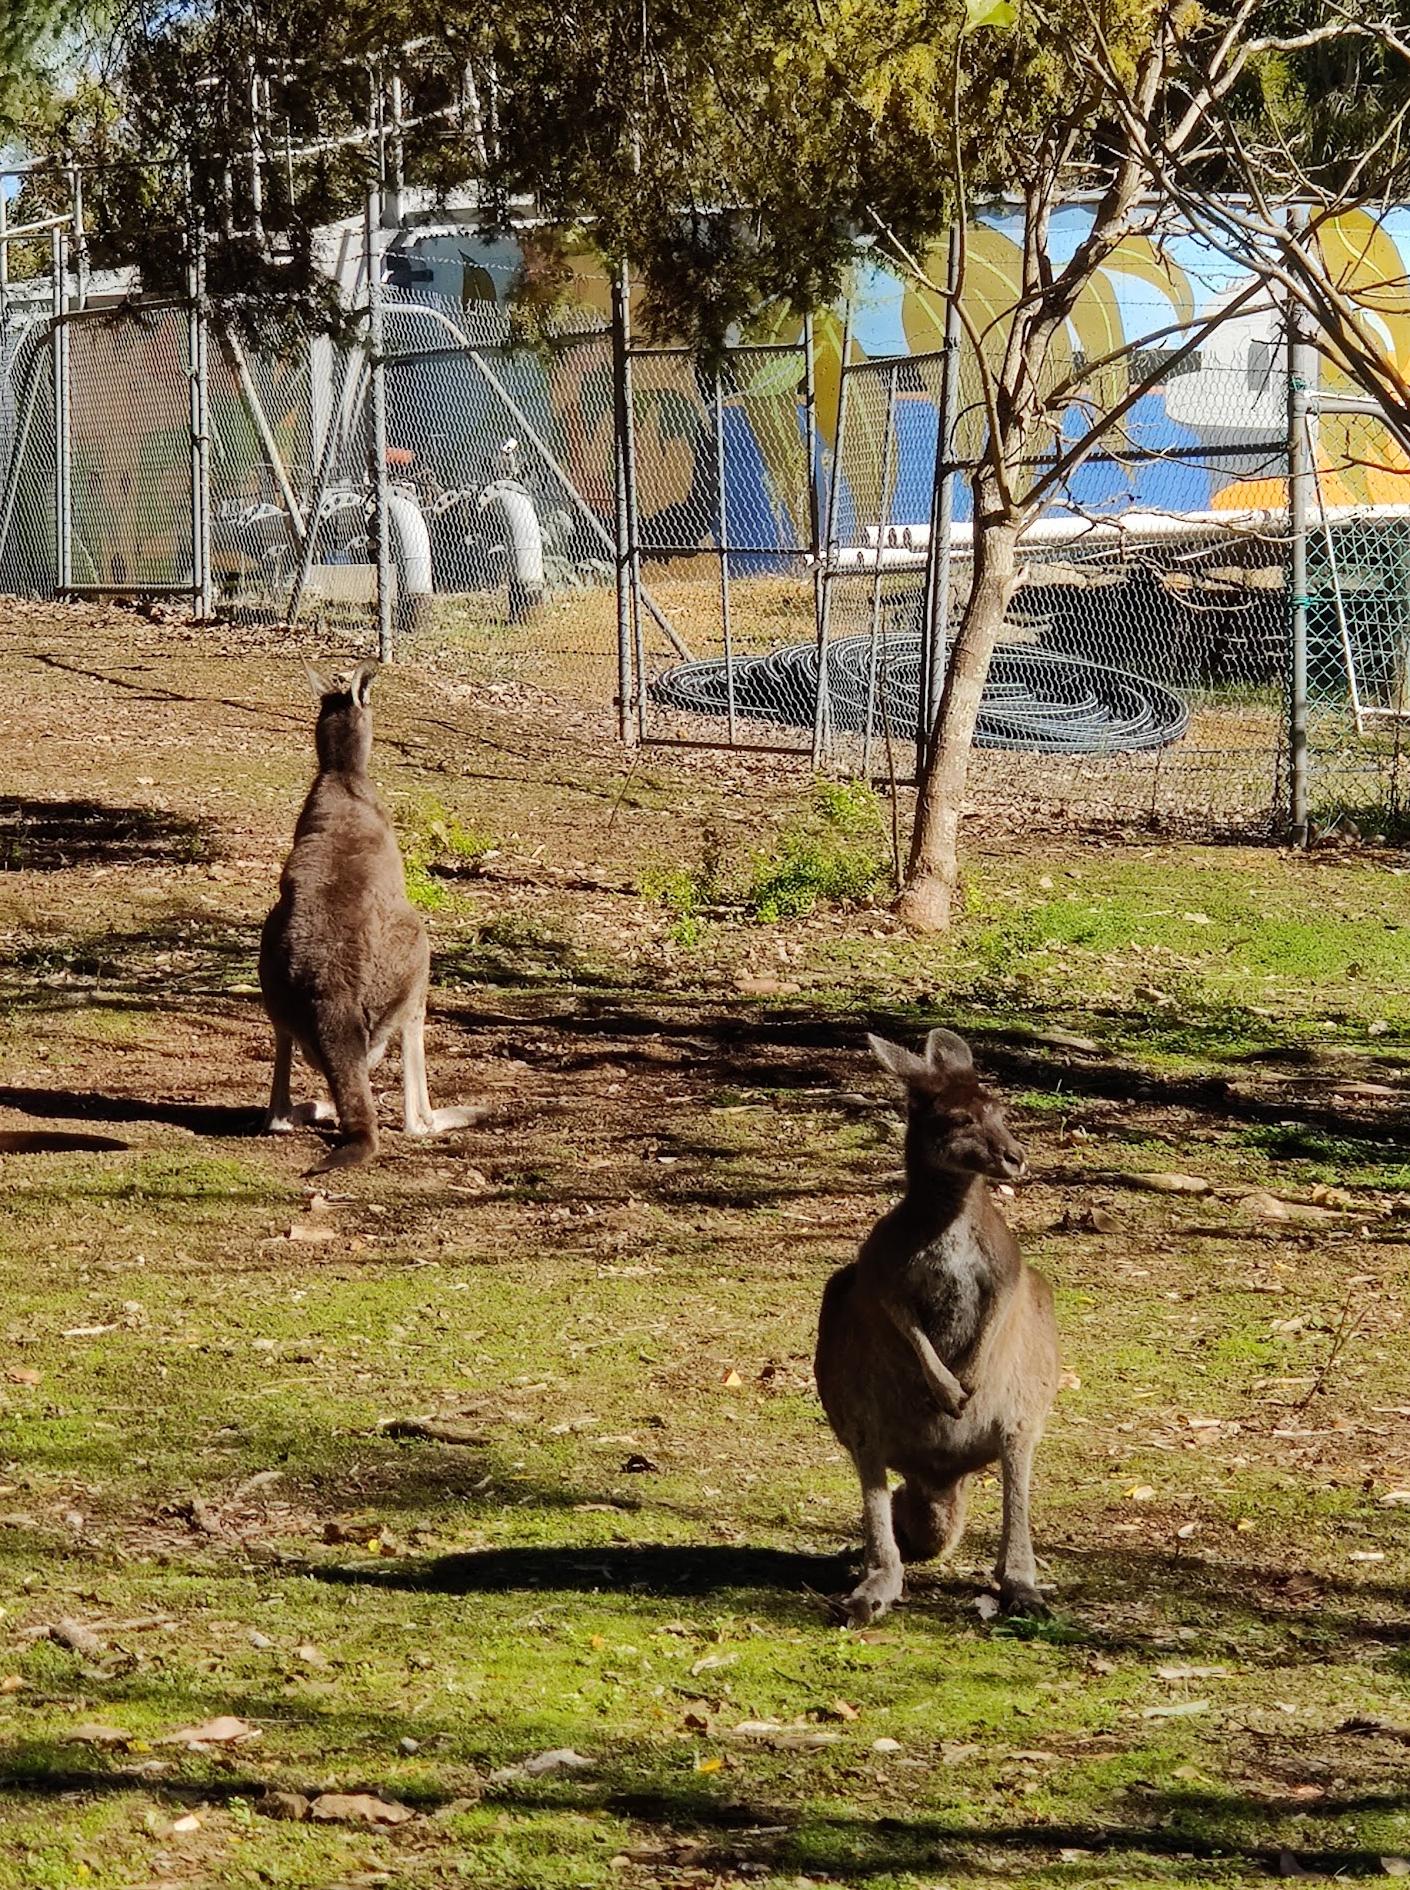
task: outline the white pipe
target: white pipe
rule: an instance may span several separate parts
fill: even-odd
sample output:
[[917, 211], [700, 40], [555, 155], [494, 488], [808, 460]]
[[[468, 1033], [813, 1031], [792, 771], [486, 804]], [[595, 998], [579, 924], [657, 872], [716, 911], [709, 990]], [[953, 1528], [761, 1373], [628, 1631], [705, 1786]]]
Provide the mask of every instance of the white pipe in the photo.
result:
[[[1059, 517], [1037, 520], [1022, 531], [1019, 542], [1025, 547], [1099, 545], [1199, 538], [1282, 536], [1286, 533], [1286, 507], [1194, 511], [1175, 513], [1134, 510], [1108, 517]], [[923, 564], [929, 537], [928, 525], [886, 526], [883, 543], [880, 527], [865, 528], [866, 545], [840, 547], [835, 562], [843, 568], [871, 569], [879, 560], [883, 567], [908, 568]], [[1326, 505], [1323, 516], [1330, 521], [1385, 522], [1410, 520], [1410, 503], [1357, 504]], [[954, 552], [964, 557], [972, 553], [973, 526], [966, 520], [953, 524]]]
[[426, 608], [425, 601], [433, 592], [432, 558], [429, 532], [419, 505], [405, 490], [390, 489], [386, 501], [390, 532], [390, 552], [396, 574], [398, 611], [404, 623], [412, 626]]
[[492, 502], [498, 503], [502, 512], [511, 555], [510, 603], [512, 615], [517, 616], [539, 604], [545, 585], [542, 534], [532, 496], [515, 480], [501, 479], [493, 481], [483, 489], [479, 502], [482, 510]]

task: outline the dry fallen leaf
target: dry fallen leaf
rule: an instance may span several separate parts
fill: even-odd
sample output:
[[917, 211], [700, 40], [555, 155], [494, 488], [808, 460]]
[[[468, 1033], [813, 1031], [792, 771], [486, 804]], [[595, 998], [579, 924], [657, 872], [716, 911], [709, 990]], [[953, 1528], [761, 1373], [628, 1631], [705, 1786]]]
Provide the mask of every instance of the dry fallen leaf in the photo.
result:
[[1146, 1719], [1159, 1719], [1193, 1716], [1209, 1711], [1211, 1703], [1207, 1700], [1198, 1700], [1151, 1707], [1143, 1710], [1142, 1717]]
[[411, 1821], [416, 1815], [409, 1807], [396, 1801], [365, 1794], [324, 1793], [315, 1798], [309, 1806], [308, 1816], [314, 1821], [361, 1823], [382, 1826], [398, 1826]]
[[494, 1784], [507, 1782], [524, 1777], [534, 1777], [558, 1771], [587, 1771], [592, 1769], [593, 1761], [570, 1748], [558, 1748], [542, 1752], [516, 1764], [498, 1770], [490, 1774], [490, 1783]]
[[261, 1736], [259, 1729], [241, 1718], [227, 1715], [215, 1717], [203, 1723], [182, 1728], [153, 1741], [155, 1745], [180, 1745], [193, 1749], [248, 1742]]
[[256, 1809], [264, 1815], [275, 1819], [289, 1821], [302, 1821], [308, 1817], [310, 1810], [310, 1800], [298, 1792], [272, 1790], [267, 1792], [256, 1802]]
[[96, 1659], [105, 1652], [105, 1644], [98, 1635], [81, 1623], [69, 1618], [65, 1618], [49, 1627], [48, 1634], [50, 1639], [87, 1659]]
[[717, 1755], [698, 1759], [695, 1766], [696, 1773], [711, 1774], [719, 1772], [723, 1768], [724, 1762], [723, 1757]]
[[104, 1724], [84, 1724], [72, 1729], [64, 1735], [67, 1742], [86, 1744], [103, 1747], [126, 1746], [132, 1736], [120, 1729]]
[[725, 1373], [722, 1382], [725, 1388], [738, 1388], [742, 1383], [742, 1379], [737, 1370], [732, 1368]]
[[1155, 1489], [1146, 1483], [1131, 1487], [1127, 1494], [1129, 1498], [1137, 1502], [1148, 1502], [1154, 1499], [1156, 1495]]
[[37, 1369], [16, 1367], [7, 1370], [6, 1375], [9, 1382], [19, 1385], [30, 1387], [38, 1386], [42, 1379], [42, 1373]]
[[1198, 1196], [1210, 1193], [1210, 1184], [1207, 1179], [1176, 1172], [1135, 1172], [1126, 1174], [1124, 1178], [1128, 1186], [1144, 1191], [1170, 1195], [1187, 1195]]

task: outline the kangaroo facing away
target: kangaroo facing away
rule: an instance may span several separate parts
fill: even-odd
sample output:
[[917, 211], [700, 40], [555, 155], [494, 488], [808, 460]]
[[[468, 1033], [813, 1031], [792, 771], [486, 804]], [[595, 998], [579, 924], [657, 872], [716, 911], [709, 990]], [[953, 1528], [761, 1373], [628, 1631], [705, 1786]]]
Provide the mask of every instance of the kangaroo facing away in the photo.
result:
[[[854, 1262], [835, 1273], [824, 1290], [815, 1365], [819, 1394], [833, 1430], [853, 1459], [862, 1487], [865, 1552], [864, 1576], [844, 1603], [848, 1624], [860, 1627], [884, 1613], [902, 1595], [903, 1563], [947, 1554], [957, 1545], [964, 1527], [967, 1480], [996, 1460], [1002, 1467], [1004, 1519], [996, 1573], [1002, 1606], [1012, 1612], [1043, 1613], [1030, 1534], [1029, 1496], [1032, 1461], [1059, 1383], [1058, 1341], [1051, 1288], [1021, 1257], [1015, 1238], [992, 1200], [987, 1180], [1016, 1180], [1026, 1169], [1023, 1151], [1007, 1127], [999, 1101], [978, 1082], [969, 1046], [952, 1031], [932, 1030], [923, 1057], [874, 1036], [868, 1040], [880, 1064], [907, 1085], [904, 1198], [873, 1227]], [[905, 1479], [892, 1493], [888, 1470]]]
[[[275, 1059], [266, 1133], [287, 1133], [298, 1123], [338, 1123], [343, 1139], [319, 1165], [320, 1170], [368, 1162], [378, 1154], [378, 1132], [370, 1076], [394, 1036], [401, 1036], [405, 1131], [418, 1137], [471, 1125], [484, 1114], [476, 1108], [431, 1108], [422, 1040], [431, 959], [424, 924], [406, 898], [403, 866], [394, 831], [367, 773], [373, 730], [368, 698], [377, 665], [364, 661], [349, 674], [324, 677], [310, 667], [308, 676], [320, 701], [315, 740], [319, 770], [301, 811], [275, 905], [263, 926], [259, 963], [261, 994], [275, 1034]], [[295, 1045], [327, 1081], [334, 1108], [320, 1102], [291, 1105], [290, 1078]]]

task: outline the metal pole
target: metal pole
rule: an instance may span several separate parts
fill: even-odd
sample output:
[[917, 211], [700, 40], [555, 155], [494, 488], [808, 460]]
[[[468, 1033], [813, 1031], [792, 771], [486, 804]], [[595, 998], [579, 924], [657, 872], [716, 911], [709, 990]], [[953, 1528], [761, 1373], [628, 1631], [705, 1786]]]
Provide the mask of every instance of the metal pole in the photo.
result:
[[630, 616], [634, 660], [637, 739], [643, 739], [646, 731], [646, 666], [643, 628], [638, 499], [636, 484], [636, 454], [629, 276], [624, 262], [619, 273], [621, 321], [620, 394], [621, 407], [622, 458]]
[[837, 544], [839, 492], [844, 451], [847, 410], [847, 375], [852, 333], [852, 304], [849, 296], [845, 305], [841, 340], [838, 408], [821, 564], [820, 595], [817, 614], [818, 666], [812, 757], [814, 767], [818, 769], [831, 748], [832, 728], [829, 666], [829, 640], [832, 570]]
[[262, 146], [264, 129], [262, 83], [255, 61], [251, 57], [248, 68], [249, 74], [248, 84], [251, 130], [249, 183], [251, 206], [251, 228], [256, 241], [262, 241], [264, 233], [264, 195], [262, 161]]
[[[1289, 745], [1291, 821], [1297, 843], [1306, 846], [1309, 834], [1308, 737], [1307, 722], [1308, 636], [1307, 551], [1309, 510], [1314, 476], [1308, 394], [1315, 371], [1315, 361], [1297, 303], [1290, 298], [1287, 304], [1288, 440], [1288, 471], [1291, 569]], [[1290, 213], [1290, 226], [1295, 236], [1306, 230], [1306, 214], [1295, 208]]]
[[634, 734], [630, 713], [632, 697], [632, 628], [630, 587], [626, 457], [626, 292], [625, 269], [621, 264], [613, 273], [611, 313], [612, 329], [615, 539], [614, 550], [618, 656], [618, 739], [630, 746]]
[[882, 440], [878, 530], [869, 615], [869, 636], [868, 673], [863, 741], [863, 779], [871, 778], [874, 711], [876, 698], [881, 612], [882, 576], [886, 534], [892, 497], [892, 487], [890, 473], [898, 366], [893, 363], [886, 373], [886, 400]]
[[210, 433], [207, 318], [205, 300], [204, 229], [199, 213], [193, 211], [188, 279], [188, 364], [190, 399], [192, 592], [194, 614], [199, 621], [208, 621], [212, 613], [212, 584], [210, 550], [211, 494], [210, 481]]
[[804, 317], [801, 342], [803, 353], [804, 436], [807, 459], [807, 542], [812, 575], [815, 634], [821, 622], [823, 591], [821, 564], [821, 532], [817, 461], [817, 430], [813, 322], [810, 314]]
[[722, 375], [716, 370], [713, 385], [713, 406], [718, 514], [717, 523], [720, 569], [720, 594], [727, 700], [727, 740], [732, 747], [736, 741], [736, 709], [729, 565], [729, 542], [725, 469], [724, 417]]
[[87, 306], [89, 286], [89, 265], [84, 210], [82, 168], [75, 166], [70, 172], [71, 210], [74, 245], [73, 249], [76, 283], [76, 307], [81, 310]]
[[365, 238], [367, 282], [367, 343], [370, 377], [370, 412], [369, 469], [373, 500], [372, 531], [376, 568], [378, 660], [389, 663], [394, 655], [392, 581], [390, 558], [384, 344], [381, 289], [380, 194], [374, 183], [367, 196]]
[[5, 179], [0, 176], [0, 367], [4, 367], [9, 317], [9, 229], [8, 206], [4, 188]]
[[954, 476], [954, 425], [958, 399], [960, 332], [956, 297], [959, 281], [959, 231], [951, 229], [948, 247], [942, 381], [937, 416], [936, 453], [922, 620], [919, 717], [916, 735], [916, 774], [919, 781], [928, 763], [931, 741], [943, 686], [949, 630]]
[[51, 353], [54, 412], [54, 471], [55, 589], [60, 595], [67, 591], [72, 579], [71, 556], [72, 528], [71, 499], [70, 376], [65, 280], [67, 245], [63, 228], [55, 227], [51, 233], [52, 302]]
[[402, 82], [400, 76], [394, 72], [388, 82], [390, 123], [389, 153], [390, 157], [390, 182], [383, 206], [383, 221], [385, 228], [400, 228], [404, 210], [404, 119]]

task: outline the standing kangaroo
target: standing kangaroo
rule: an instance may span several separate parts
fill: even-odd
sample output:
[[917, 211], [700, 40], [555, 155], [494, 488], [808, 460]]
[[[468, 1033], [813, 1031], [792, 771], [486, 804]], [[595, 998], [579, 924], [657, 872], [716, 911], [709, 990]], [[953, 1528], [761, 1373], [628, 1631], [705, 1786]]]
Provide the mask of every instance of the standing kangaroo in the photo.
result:
[[[368, 697], [377, 666], [364, 661], [349, 674], [326, 678], [308, 669], [320, 705], [315, 738], [319, 770], [301, 811], [275, 905], [263, 926], [259, 964], [261, 992], [275, 1035], [275, 1061], [266, 1133], [287, 1133], [299, 1122], [329, 1122], [335, 1114], [343, 1139], [318, 1167], [324, 1169], [372, 1161], [379, 1147], [371, 1075], [393, 1035], [401, 1035], [405, 1131], [420, 1136], [471, 1125], [483, 1112], [472, 1108], [433, 1109], [429, 1102], [423, 1040], [430, 962], [426, 928], [406, 898], [403, 866], [393, 828], [367, 774], [373, 729]], [[335, 1108], [319, 1102], [291, 1106], [290, 1077], [295, 1044], [327, 1081]]]
[[[1023, 1260], [985, 1179], [1013, 1180], [1026, 1172], [1024, 1153], [1006, 1126], [1000, 1104], [977, 1080], [969, 1046], [952, 1031], [931, 1031], [923, 1058], [874, 1036], [868, 1040], [880, 1064], [907, 1085], [906, 1192], [865, 1239], [856, 1261], [834, 1273], [823, 1293], [815, 1367], [819, 1393], [832, 1428], [853, 1459], [862, 1486], [865, 1547], [864, 1576], [844, 1603], [848, 1624], [860, 1627], [884, 1613], [902, 1593], [902, 1563], [947, 1554], [963, 1534], [968, 1477], [996, 1460], [1003, 1466], [1003, 1523], [997, 1570], [1002, 1606], [1011, 1611], [1046, 1613], [1037, 1585], [1029, 1518], [1031, 1464], [1059, 1383], [1058, 1341], [1051, 1289]], [[905, 1478], [894, 1494], [888, 1489], [888, 1469]]]

